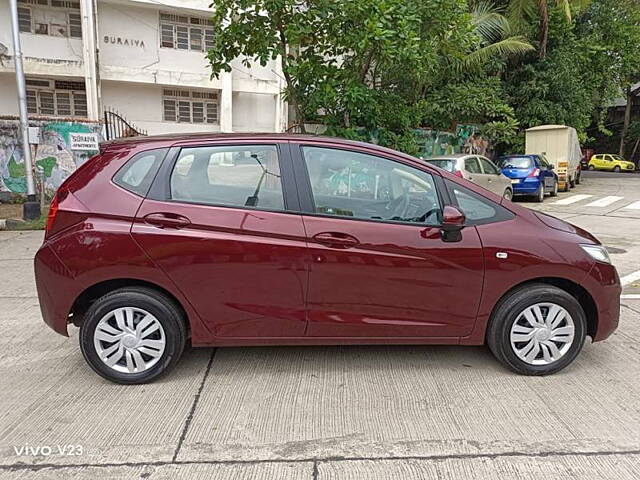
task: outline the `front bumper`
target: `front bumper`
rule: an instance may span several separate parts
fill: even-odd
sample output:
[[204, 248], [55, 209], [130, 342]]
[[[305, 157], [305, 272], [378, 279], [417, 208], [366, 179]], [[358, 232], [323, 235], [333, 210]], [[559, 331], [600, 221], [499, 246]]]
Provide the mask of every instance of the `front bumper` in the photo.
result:
[[589, 290], [595, 302], [597, 310], [597, 321], [595, 334], [593, 336], [593, 342], [605, 340], [618, 328], [620, 313], [620, 297], [622, 289], [617, 271], [613, 265], [596, 262], [585, 280]]

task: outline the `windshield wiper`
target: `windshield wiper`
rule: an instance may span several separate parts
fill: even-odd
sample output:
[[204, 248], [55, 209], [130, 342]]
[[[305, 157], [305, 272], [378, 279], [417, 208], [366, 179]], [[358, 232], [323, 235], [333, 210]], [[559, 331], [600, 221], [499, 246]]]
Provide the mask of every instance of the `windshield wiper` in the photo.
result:
[[259, 193], [263, 182], [266, 175], [271, 175], [280, 178], [280, 175], [271, 172], [261, 163], [256, 154], [252, 154], [251, 157], [256, 160], [256, 161], [262, 170], [262, 174], [259, 180], [256, 188], [253, 195], [248, 197], [245, 202], [245, 206], [254, 207], [258, 205], [259, 199]]

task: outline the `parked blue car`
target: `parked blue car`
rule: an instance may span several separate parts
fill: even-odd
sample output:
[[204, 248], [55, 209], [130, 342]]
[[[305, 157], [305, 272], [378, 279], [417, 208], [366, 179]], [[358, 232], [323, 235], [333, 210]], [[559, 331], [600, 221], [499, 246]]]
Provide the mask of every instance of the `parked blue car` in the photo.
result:
[[542, 202], [546, 193], [553, 197], [557, 196], [558, 190], [558, 177], [554, 170], [553, 164], [550, 164], [543, 155], [531, 154], [526, 155], [511, 155], [503, 156], [498, 159], [498, 165], [501, 169], [503, 174], [511, 179], [514, 195], [521, 195], [534, 196], [537, 202]]

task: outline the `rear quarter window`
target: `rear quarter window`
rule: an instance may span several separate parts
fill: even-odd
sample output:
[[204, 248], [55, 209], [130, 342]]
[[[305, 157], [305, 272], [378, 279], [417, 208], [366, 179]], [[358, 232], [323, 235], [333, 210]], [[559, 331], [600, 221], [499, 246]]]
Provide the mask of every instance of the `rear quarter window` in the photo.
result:
[[130, 158], [120, 170], [116, 174], [113, 179], [114, 183], [131, 192], [141, 196], [146, 196], [147, 193], [163, 159], [167, 152], [167, 149], [156, 149], [147, 151], [140, 152]]
[[454, 173], [456, 169], [456, 161], [451, 159], [428, 159], [427, 162], [428, 163], [445, 170], [451, 173]]

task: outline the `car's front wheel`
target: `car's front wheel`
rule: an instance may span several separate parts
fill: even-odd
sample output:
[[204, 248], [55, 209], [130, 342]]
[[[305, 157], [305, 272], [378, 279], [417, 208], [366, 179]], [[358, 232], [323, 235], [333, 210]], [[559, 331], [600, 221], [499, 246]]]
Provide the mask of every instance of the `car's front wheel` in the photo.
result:
[[576, 357], [582, 348], [586, 335], [586, 317], [580, 304], [572, 295], [557, 287], [544, 284], [529, 284], [515, 290], [499, 302], [491, 318], [486, 337], [489, 348], [500, 362], [517, 373], [528, 375], [546, 375], [554, 373], [568, 366]]
[[94, 371], [103, 377], [114, 382], [126, 384], [148, 383], [167, 372], [177, 363], [185, 346], [187, 334], [183, 315], [175, 303], [164, 295], [150, 288], [138, 287], [128, 287], [113, 291], [96, 300], [89, 308], [80, 329], [80, 345], [84, 358]]
[[503, 194], [503, 198], [508, 200], [512, 200], [513, 198], [513, 193], [511, 189], [507, 188], [504, 192]]

